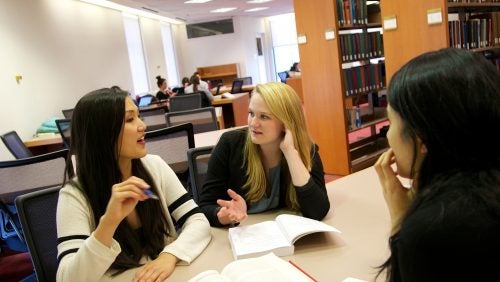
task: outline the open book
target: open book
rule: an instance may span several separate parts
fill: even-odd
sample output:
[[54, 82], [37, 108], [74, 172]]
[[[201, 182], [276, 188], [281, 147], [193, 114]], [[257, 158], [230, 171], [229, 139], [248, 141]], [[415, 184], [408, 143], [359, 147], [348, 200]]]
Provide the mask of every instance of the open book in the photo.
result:
[[273, 252], [278, 256], [286, 256], [294, 253], [294, 244], [296, 240], [306, 235], [318, 232], [341, 232], [335, 228], [319, 221], [299, 216], [287, 214], [283, 214], [276, 217], [275, 221], [267, 221], [251, 225], [234, 227], [229, 229], [229, 239], [233, 254], [234, 259], [246, 258], [259, 256], [269, 252]]
[[215, 270], [208, 270], [200, 273], [187, 282], [229, 282], [233, 281], [244, 282], [254, 282], [252, 281], [267, 282], [283, 281], [306, 282], [315, 281], [288, 262], [278, 257], [272, 253], [259, 257], [234, 261], [225, 266], [221, 273], [220, 273]]

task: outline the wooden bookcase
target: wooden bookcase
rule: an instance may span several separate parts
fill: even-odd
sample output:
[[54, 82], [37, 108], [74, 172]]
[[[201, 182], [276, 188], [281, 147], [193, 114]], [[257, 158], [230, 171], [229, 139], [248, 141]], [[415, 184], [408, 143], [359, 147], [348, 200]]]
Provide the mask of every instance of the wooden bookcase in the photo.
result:
[[[392, 76], [400, 67], [411, 59], [425, 52], [450, 47], [457, 47], [450, 44], [449, 19], [452, 17], [460, 20], [464, 20], [468, 19], [470, 15], [479, 13], [496, 12], [500, 11], [500, 3], [485, 2], [481, 3], [465, 3], [449, 2], [447, 0], [404, 1], [404, 4], [397, 0], [383, 0], [381, 3], [381, 11], [383, 19], [396, 17], [397, 28], [392, 30], [384, 30], [384, 43], [386, 62], [386, 72], [388, 81]], [[436, 10], [440, 10], [442, 15], [442, 22], [437, 24], [429, 24], [427, 20], [428, 13]], [[477, 52], [486, 52], [491, 50], [500, 48], [498, 45], [471, 49]]]
[[197, 68], [202, 80], [206, 80], [215, 81], [219, 80], [224, 86], [232, 86], [233, 80], [239, 77], [238, 64], [234, 63], [235, 64], [229, 64], [212, 66], [200, 67]]
[[[354, 26], [340, 26], [339, 22], [337, 1], [327, 0], [294, 0], [294, 6], [301, 62], [303, 95], [304, 105], [308, 128], [315, 141], [319, 146], [325, 172], [340, 175], [346, 175], [371, 165], [375, 162], [378, 157], [387, 147], [387, 143], [384, 138], [378, 138], [377, 125], [386, 121], [385, 109], [374, 108], [372, 96], [367, 94], [378, 90], [377, 88], [349, 93], [346, 75], [346, 65], [353, 61], [357, 62], [361, 65], [369, 64], [368, 58], [354, 58], [346, 60], [341, 48], [345, 48], [345, 40], [340, 40], [339, 31], [354, 29], [366, 33], [368, 28], [381, 27], [380, 23], [359, 24]], [[369, 114], [362, 117], [362, 122], [359, 128], [352, 129], [348, 109], [359, 103], [367, 103]], [[361, 130], [368, 130], [368, 137], [354, 142], [349, 142], [349, 135]], [[358, 83], [365, 82], [367, 77], [360, 74], [350, 82], [356, 81]]]

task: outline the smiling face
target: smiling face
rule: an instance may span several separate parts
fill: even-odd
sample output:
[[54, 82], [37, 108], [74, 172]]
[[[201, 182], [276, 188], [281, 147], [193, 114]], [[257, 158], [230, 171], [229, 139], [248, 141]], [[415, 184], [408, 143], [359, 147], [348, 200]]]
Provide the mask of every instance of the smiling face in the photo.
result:
[[124, 124], [120, 133], [118, 140], [118, 142], [121, 142], [119, 154], [119, 163], [127, 162], [132, 161], [130, 160], [144, 157], [147, 153], [145, 146], [144, 138], [145, 134], [146, 126], [139, 116], [139, 112], [137, 107], [134, 103], [130, 98], [126, 98], [125, 105], [125, 109]]
[[276, 118], [270, 111], [261, 96], [257, 93], [252, 95], [249, 106], [248, 123], [251, 139], [254, 144], [262, 145], [270, 145], [279, 147], [279, 144], [282, 140], [284, 132], [284, 128], [283, 123]]

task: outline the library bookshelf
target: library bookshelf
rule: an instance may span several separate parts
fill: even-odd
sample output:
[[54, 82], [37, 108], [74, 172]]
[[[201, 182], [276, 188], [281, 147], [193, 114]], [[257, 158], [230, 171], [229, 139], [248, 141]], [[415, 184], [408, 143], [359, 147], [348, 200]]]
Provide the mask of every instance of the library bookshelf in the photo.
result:
[[304, 106], [309, 129], [315, 141], [319, 146], [325, 172], [340, 175], [346, 175], [372, 165], [378, 157], [387, 147], [386, 139], [379, 134], [380, 129], [387, 121], [383, 94], [385, 90], [384, 54], [382, 42], [380, 18], [368, 13], [365, 0], [315, 0], [313, 4], [307, 0], [294, 0], [294, 4], [302, 72], [302, 82], [304, 97]]
[[[405, 1], [403, 5], [399, 0], [383, 0], [381, 4], [381, 12], [383, 21], [396, 18], [397, 28], [388, 30], [384, 28], [384, 38], [385, 56], [387, 60], [386, 67], [388, 81], [400, 67], [411, 59], [425, 52], [449, 47], [469, 49], [475, 52], [480, 52], [487, 56], [500, 53], [500, 1], [488, 0], [443, 0]], [[441, 23], [427, 21], [432, 13], [441, 17]]]

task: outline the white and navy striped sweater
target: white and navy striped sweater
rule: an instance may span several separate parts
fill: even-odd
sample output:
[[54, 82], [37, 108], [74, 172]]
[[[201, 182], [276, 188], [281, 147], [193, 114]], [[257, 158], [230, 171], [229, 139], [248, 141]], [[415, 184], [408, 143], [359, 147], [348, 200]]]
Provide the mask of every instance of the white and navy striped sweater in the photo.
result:
[[[121, 251], [119, 244], [114, 239], [110, 248], [103, 245], [92, 235], [96, 227], [92, 213], [85, 197], [79, 190], [69, 184], [61, 189], [57, 210], [58, 254], [59, 264], [57, 275], [57, 281], [131, 281], [137, 269], [131, 269], [112, 278], [108, 269]], [[173, 171], [160, 157], [153, 155], [148, 155], [141, 159], [144, 165], [151, 175], [153, 180], [160, 191], [159, 197], [167, 216], [169, 237], [165, 239], [166, 245], [163, 251], [172, 254], [180, 259], [180, 263], [190, 264], [205, 248], [211, 240], [210, 227], [208, 221], [188, 194]], [[172, 218], [181, 228], [179, 234], [176, 230]], [[143, 257], [141, 263], [147, 262], [151, 258]]]

